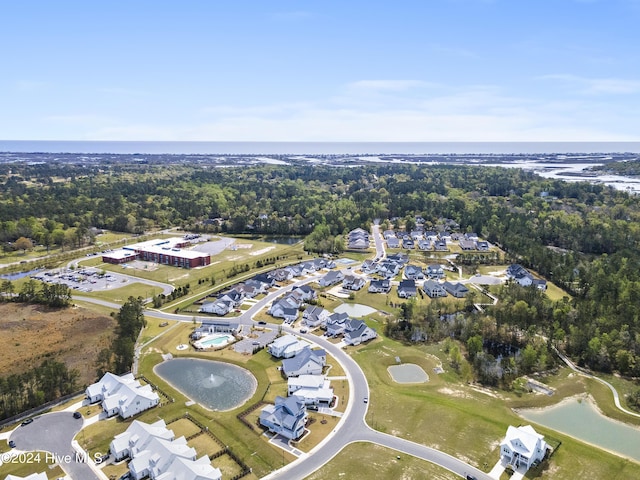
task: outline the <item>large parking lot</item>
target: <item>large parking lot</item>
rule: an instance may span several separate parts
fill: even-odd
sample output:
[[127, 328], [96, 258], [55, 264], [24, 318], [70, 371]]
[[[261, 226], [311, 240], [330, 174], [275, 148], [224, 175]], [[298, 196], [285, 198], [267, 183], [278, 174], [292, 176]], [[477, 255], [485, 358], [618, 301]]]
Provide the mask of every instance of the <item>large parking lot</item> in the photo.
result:
[[129, 279], [116, 273], [106, 272], [90, 267], [72, 270], [67, 268], [40, 272], [30, 277], [52, 284], [65, 284], [70, 288], [82, 292], [86, 292], [106, 290], [112, 288], [117, 288], [127, 284]]

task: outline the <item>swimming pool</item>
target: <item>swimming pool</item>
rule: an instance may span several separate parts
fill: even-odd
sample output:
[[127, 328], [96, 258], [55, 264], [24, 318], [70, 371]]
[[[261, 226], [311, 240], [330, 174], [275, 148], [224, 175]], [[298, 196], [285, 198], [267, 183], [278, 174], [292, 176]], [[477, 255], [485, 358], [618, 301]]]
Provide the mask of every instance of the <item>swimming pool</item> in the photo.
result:
[[206, 336], [201, 339], [194, 342], [194, 346], [197, 348], [204, 348], [221, 347], [231, 343], [236, 339], [230, 334], [223, 334], [215, 333]]

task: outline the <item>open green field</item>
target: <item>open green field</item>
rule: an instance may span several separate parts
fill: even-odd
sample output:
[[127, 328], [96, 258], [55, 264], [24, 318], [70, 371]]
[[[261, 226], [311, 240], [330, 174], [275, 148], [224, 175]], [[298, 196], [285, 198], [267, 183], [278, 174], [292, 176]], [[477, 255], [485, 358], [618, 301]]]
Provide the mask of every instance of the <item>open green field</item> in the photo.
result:
[[113, 284], [118, 288], [112, 288], [105, 290], [98, 290], [90, 292], [82, 292], [82, 295], [98, 298], [107, 301], [119, 303], [125, 303], [129, 297], [139, 298], [137, 297], [150, 298], [162, 292], [162, 288], [153, 286], [138, 282], [131, 282], [133, 283], [121, 284]]
[[398, 459], [398, 452], [378, 445], [367, 443], [360, 442], [350, 444], [327, 464], [305, 479], [312, 480], [337, 479], [341, 478], [353, 480], [388, 479], [417, 480], [452, 480], [461, 478], [447, 470], [431, 463], [403, 454]]
[[[562, 395], [590, 389], [589, 384], [566, 374], [553, 386], [558, 389], [553, 398], [531, 394], [523, 397], [484, 389], [463, 383], [449, 367], [445, 356], [438, 346], [408, 346], [384, 338], [379, 342], [360, 349], [352, 355], [367, 375], [371, 391], [367, 422], [378, 430], [403, 437], [442, 450], [486, 471], [495, 464], [499, 456], [498, 445], [509, 425], [519, 425], [524, 422], [510, 409], [517, 406], [541, 406], [549, 402], [558, 402]], [[640, 464], [634, 463], [545, 428], [535, 426], [538, 432], [562, 444], [545, 468], [539, 471], [543, 478], [565, 479], [586, 478], [637, 478], [640, 474]], [[405, 386], [394, 383], [385, 369], [394, 363], [397, 355], [403, 362], [419, 364], [430, 375], [430, 381], [426, 384]], [[440, 357], [446, 372], [442, 375], [434, 375], [433, 368]]]

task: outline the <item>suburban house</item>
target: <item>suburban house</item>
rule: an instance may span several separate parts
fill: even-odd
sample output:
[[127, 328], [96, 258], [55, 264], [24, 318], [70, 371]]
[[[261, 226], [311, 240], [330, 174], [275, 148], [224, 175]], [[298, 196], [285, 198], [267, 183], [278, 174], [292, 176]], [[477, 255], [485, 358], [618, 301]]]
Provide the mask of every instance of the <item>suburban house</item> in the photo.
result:
[[298, 317], [298, 310], [305, 301], [316, 299], [317, 295], [314, 289], [306, 285], [293, 288], [291, 291], [273, 302], [267, 313], [276, 318], [282, 318], [289, 322], [295, 321]]
[[392, 230], [386, 230], [383, 232], [383, 236], [385, 240], [388, 240], [390, 238], [396, 238], [396, 235], [394, 231]]
[[261, 425], [265, 426], [269, 431], [282, 436], [291, 440], [299, 439], [303, 434], [307, 418], [307, 414], [304, 402], [295, 396], [286, 398], [277, 396], [274, 405], [269, 405], [263, 408], [260, 414], [259, 420]]
[[445, 277], [445, 273], [444, 270], [441, 265], [433, 264], [427, 266], [426, 275], [428, 278], [437, 279], [441, 279]]
[[356, 291], [361, 289], [366, 283], [366, 279], [358, 276], [352, 275], [345, 275], [342, 286], [342, 288]]
[[298, 338], [290, 334], [288, 334], [277, 338], [267, 346], [267, 351], [273, 356], [277, 358], [290, 358], [295, 356], [306, 348], [312, 345], [308, 342]]
[[542, 290], [546, 290], [547, 286], [547, 280], [537, 279], [527, 270], [519, 264], [512, 264], [507, 268], [506, 273], [508, 279], [513, 279], [520, 285], [524, 287], [533, 285]]
[[404, 238], [402, 242], [402, 248], [407, 249], [414, 249], [415, 245], [414, 241], [410, 238]]
[[380, 263], [377, 270], [378, 274], [386, 278], [392, 278], [396, 276], [400, 271], [402, 267], [402, 264], [396, 261], [391, 260], [387, 259], [387, 260]]
[[164, 420], [161, 419], [152, 424], [149, 424], [136, 420], [132, 422], [126, 431], [115, 436], [110, 445], [110, 452], [116, 462], [131, 456], [131, 451], [139, 451], [145, 446], [150, 438], [155, 437], [171, 441], [175, 438], [173, 431], [167, 429]]
[[344, 279], [344, 275], [342, 271], [337, 270], [335, 271], [330, 271], [323, 277], [317, 282], [321, 287], [325, 287], [330, 286], [336, 284], [340, 282]]
[[443, 285], [433, 280], [426, 280], [423, 285], [423, 289], [426, 294], [431, 298], [446, 297], [447, 293]]
[[345, 324], [349, 319], [348, 314], [344, 313], [334, 313], [329, 316], [326, 321], [326, 325], [327, 335], [331, 336], [335, 336], [339, 335], [343, 333], [345, 329]]
[[448, 293], [457, 298], [461, 298], [465, 297], [469, 290], [466, 286], [460, 283], [445, 282], [442, 286]]
[[274, 270], [271, 272], [272, 276], [273, 279], [278, 282], [282, 282], [290, 280], [294, 277], [293, 270], [289, 268], [279, 268], [281, 269]]
[[466, 239], [473, 241], [477, 241], [479, 238], [477, 233], [473, 232], [469, 233], [466, 233], [465, 235]]
[[292, 377], [288, 379], [288, 396], [296, 396], [307, 405], [316, 405], [329, 406], [333, 399], [333, 390], [330, 386], [330, 382], [324, 375], [301, 375], [297, 377]]
[[445, 239], [442, 238], [434, 242], [434, 247], [435, 251], [448, 251], [448, 247], [447, 242]]
[[410, 237], [415, 241], [417, 241], [424, 238], [423, 235], [423, 231], [421, 230], [414, 230], [410, 232]]
[[308, 306], [303, 313], [302, 324], [306, 325], [310, 327], [317, 327], [325, 324], [326, 321], [329, 316], [329, 311], [319, 306]]
[[360, 322], [357, 328], [345, 332], [344, 337], [344, 341], [346, 344], [355, 346], [377, 337], [377, 333], [375, 329], [368, 327], [363, 321], [355, 320], [350, 323], [356, 322]]
[[371, 280], [368, 290], [369, 293], [389, 293], [391, 286], [391, 284], [389, 280]]
[[432, 242], [434, 242], [438, 240], [439, 238], [439, 236], [437, 232], [433, 231], [427, 231], [424, 233], [424, 237], [428, 240]]
[[231, 322], [223, 320], [203, 320], [201, 326], [195, 329], [191, 336], [192, 339], [195, 340], [199, 339], [206, 335], [214, 333], [235, 333], [240, 325], [236, 322]]
[[348, 238], [347, 243], [349, 249], [356, 249], [360, 250], [369, 248], [369, 234], [364, 229], [358, 228], [348, 233]]
[[405, 279], [407, 280], [401, 280], [398, 287], [398, 296], [401, 298], [410, 298], [416, 296], [417, 292], [415, 280], [411, 280]]
[[128, 418], [141, 412], [151, 408], [159, 404], [159, 396], [152, 389], [150, 385], [141, 385], [138, 381], [134, 379], [133, 374], [126, 374], [121, 377], [107, 372], [98, 382], [88, 386], [85, 393], [87, 398], [91, 403], [102, 402], [103, 409], [108, 416], [119, 415], [123, 418]]
[[430, 250], [431, 250], [432, 246], [430, 241], [429, 240], [421, 239], [422, 240], [418, 240], [417, 246], [419, 250], [425, 251]]
[[317, 375], [321, 374], [326, 363], [326, 352], [322, 349], [313, 350], [310, 346], [307, 346], [294, 357], [283, 360], [282, 371], [287, 378], [302, 375]]
[[236, 305], [233, 301], [225, 300], [220, 299], [213, 302], [208, 302], [203, 304], [198, 310], [201, 313], [211, 313], [219, 316], [223, 316], [232, 311]]
[[400, 246], [400, 242], [398, 238], [396, 237], [391, 237], [386, 240], [388, 249], [389, 248], [399, 248]]
[[489, 243], [486, 241], [477, 241], [476, 243], [476, 247], [478, 251], [489, 251], [490, 247]]
[[475, 250], [477, 249], [477, 245], [475, 241], [471, 240], [463, 239], [459, 239], [459, 244], [460, 248], [464, 251]]
[[543, 436], [538, 434], [530, 425], [517, 427], [509, 426], [505, 437], [500, 444], [500, 452], [501, 458], [516, 469], [523, 464], [527, 470], [535, 463], [542, 461], [548, 448]]
[[412, 265], [406, 265], [405, 268], [405, 277], [408, 279], [418, 280], [424, 278], [424, 274], [422, 268], [423, 267]]

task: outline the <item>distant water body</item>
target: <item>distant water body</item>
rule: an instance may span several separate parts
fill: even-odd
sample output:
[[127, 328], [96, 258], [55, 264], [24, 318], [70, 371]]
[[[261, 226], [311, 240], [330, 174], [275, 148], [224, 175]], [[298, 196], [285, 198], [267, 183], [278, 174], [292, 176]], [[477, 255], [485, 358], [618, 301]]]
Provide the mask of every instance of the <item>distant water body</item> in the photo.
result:
[[386, 154], [546, 154], [558, 153], [562, 154], [579, 153], [640, 153], [640, 142], [167, 142], [127, 141], [20, 141], [0, 140], [0, 152], [39, 153], [144, 154], [246, 155], [275, 154], [297, 155]]

